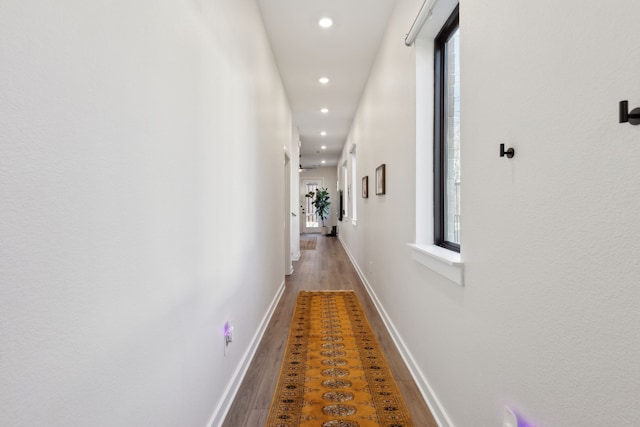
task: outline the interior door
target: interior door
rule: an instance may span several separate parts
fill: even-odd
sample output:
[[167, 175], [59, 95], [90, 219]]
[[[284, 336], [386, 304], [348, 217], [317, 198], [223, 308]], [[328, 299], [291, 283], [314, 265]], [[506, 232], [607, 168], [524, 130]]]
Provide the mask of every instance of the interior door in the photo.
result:
[[300, 191], [301, 193], [300, 198], [301, 212], [300, 210], [301, 226], [301, 233], [317, 233], [321, 231], [321, 222], [319, 217], [315, 213], [315, 209], [312, 204], [312, 199], [304, 196], [310, 192], [315, 192], [316, 188], [323, 187], [323, 180], [320, 178], [301, 179]]
[[291, 165], [290, 158], [285, 151], [284, 158], [284, 187], [285, 191], [284, 204], [284, 247], [285, 269], [285, 275], [289, 275], [293, 273], [292, 256], [291, 233], [291, 222], [292, 218], [291, 203]]

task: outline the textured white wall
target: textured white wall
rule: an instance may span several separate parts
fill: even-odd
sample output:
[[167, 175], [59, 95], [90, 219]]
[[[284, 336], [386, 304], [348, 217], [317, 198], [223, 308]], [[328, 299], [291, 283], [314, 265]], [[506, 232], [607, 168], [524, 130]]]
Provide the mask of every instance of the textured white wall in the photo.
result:
[[[400, 1], [377, 59], [347, 144], [358, 143], [358, 175], [372, 175], [378, 163], [387, 163], [387, 196], [372, 195], [358, 206], [358, 227], [344, 227], [341, 235], [454, 426], [500, 426], [503, 405], [510, 405], [536, 426], [568, 426], [637, 425], [640, 415], [637, 398], [640, 393], [640, 291], [637, 286], [640, 269], [639, 179], [640, 127], [618, 124], [617, 109], [619, 100], [629, 99], [631, 106], [640, 106], [637, 77], [640, 66], [640, 46], [631, 41], [640, 37], [640, 3], [630, 0], [611, 3], [576, 1], [513, 2], [508, 0], [465, 2], [461, 5], [462, 41], [462, 243], [466, 288], [460, 288], [412, 261], [406, 243], [414, 238], [415, 146], [415, 52], [401, 43], [421, 3], [415, 0]], [[516, 148], [516, 157], [510, 160], [497, 156], [500, 142]]]
[[[202, 426], [208, 423], [283, 279], [283, 145], [290, 145], [292, 129], [289, 109], [254, 2], [201, 1], [160, 3], [152, 1], [43, 2], [3, 0], [0, 15], [0, 339], [0, 412], [3, 425], [103, 426]], [[222, 327], [227, 318], [235, 322], [235, 340], [224, 357]]]

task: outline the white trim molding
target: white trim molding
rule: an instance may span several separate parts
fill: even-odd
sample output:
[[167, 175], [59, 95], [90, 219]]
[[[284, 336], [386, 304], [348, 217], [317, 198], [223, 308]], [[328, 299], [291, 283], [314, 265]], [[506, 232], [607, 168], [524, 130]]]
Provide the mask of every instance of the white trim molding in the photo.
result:
[[339, 234], [338, 238], [366, 289], [385, 325], [408, 369], [430, 410], [439, 427], [455, 427], [436, 394], [424, 375], [404, 342], [374, 291], [363, 272], [342, 239]]
[[285, 281], [283, 281], [278, 290], [250, 343], [248, 348], [241, 360], [229, 383], [225, 389], [223, 395], [216, 408], [207, 426], [212, 427], [220, 427], [224, 421], [241, 384], [254, 357], [260, 342], [285, 289]]

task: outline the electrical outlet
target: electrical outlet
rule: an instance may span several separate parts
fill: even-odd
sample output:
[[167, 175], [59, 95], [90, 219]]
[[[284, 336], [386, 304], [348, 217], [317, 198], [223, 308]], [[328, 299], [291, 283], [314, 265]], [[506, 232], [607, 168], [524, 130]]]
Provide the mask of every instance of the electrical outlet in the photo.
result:
[[228, 346], [233, 340], [233, 325], [231, 321], [227, 321], [224, 326], [224, 330], [225, 346]]
[[229, 344], [233, 341], [233, 325], [231, 321], [227, 321], [224, 326], [223, 334], [224, 342], [224, 356], [226, 357], [228, 349]]

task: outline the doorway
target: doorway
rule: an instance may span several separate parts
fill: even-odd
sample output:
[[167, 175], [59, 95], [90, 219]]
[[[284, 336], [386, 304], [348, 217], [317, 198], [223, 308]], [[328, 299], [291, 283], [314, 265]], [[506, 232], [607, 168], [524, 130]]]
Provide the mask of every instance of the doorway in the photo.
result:
[[291, 250], [291, 192], [291, 165], [290, 158], [285, 151], [284, 158], [284, 188], [285, 192], [284, 199], [284, 249], [285, 271], [285, 275], [289, 275], [293, 273], [292, 257]]
[[301, 221], [301, 233], [320, 233], [322, 225], [318, 216], [315, 212], [315, 209], [312, 204], [313, 199], [305, 197], [309, 192], [315, 192], [317, 188], [324, 187], [324, 180], [321, 178], [310, 178], [306, 179], [302, 179], [300, 187], [300, 201], [301, 209], [300, 213]]

